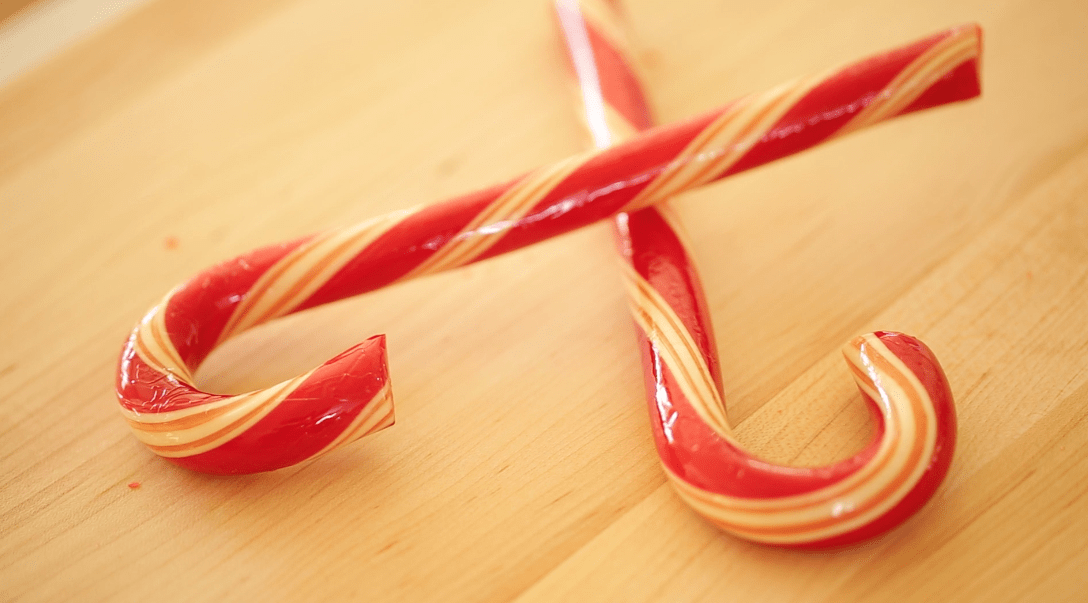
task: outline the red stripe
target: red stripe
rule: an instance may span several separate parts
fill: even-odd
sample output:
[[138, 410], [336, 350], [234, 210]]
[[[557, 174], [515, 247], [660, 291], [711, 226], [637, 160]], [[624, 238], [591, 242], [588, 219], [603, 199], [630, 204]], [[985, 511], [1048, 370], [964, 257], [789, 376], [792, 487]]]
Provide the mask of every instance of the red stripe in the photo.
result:
[[654, 395], [647, 395], [655, 441], [661, 461], [674, 473], [695, 487], [710, 492], [741, 498], [775, 498], [808, 493], [838, 482], [852, 474], [871, 460], [879, 447], [880, 432], [866, 448], [850, 458], [824, 467], [808, 468], [779, 465], [759, 460], [721, 439], [699, 416], [683, 394], [671, 371], [662, 364], [659, 372], [650, 346], [641, 332], [639, 345], [643, 353], [647, 392], [656, 392], [658, 382], [664, 385], [677, 418], [672, 428], [672, 443], [666, 437]]
[[[385, 351], [383, 335], [369, 339], [324, 364], [271, 412], [237, 437], [214, 449], [192, 456], [167, 459], [181, 466], [208, 473], [221, 474], [240, 474], [268, 471], [293, 465], [309, 458], [323, 449], [345, 430], [389, 380], [385, 368]], [[321, 400], [323, 404], [313, 404], [313, 400]]]
[[716, 111], [664, 128], [652, 130], [644, 136], [619, 146], [611, 148], [594, 157], [576, 170], [547, 195], [511, 231], [507, 236], [484, 254], [481, 259], [495, 256], [575, 229], [612, 216], [629, 202], [651, 182], [721, 111]]
[[721, 395], [721, 378], [712, 323], [701, 283], [697, 271], [677, 235], [656, 209], [650, 208], [629, 214], [627, 225], [627, 240], [631, 243], [621, 246], [621, 251], [634, 268], [649, 284], [677, 315], [696, 343], [700, 354], [708, 364], [715, 385]]
[[904, 47], [860, 62], [840, 71], [815, 87], [798, 102], [774, 125], [757, 145], [722, 175], [730, 175], [762, 165], [778, 158], [797, 153], [816, 145], [831, 136], [863, 109], [906, 67], [928, 49], [948, 36], [947, 31]]
[[299, 306], [298, 311], [371, 291], [395, 282], [425, 261], [460, 232], [482, 211], [521, 179], [516, 180], [453, 199], [444, 203], [428, 206], [395, 225], [355, 256], [338, 272]]
[[217, 342], [220, 334], [244, 295], [268, 269], [294, 249], [312, 238], [307, 236], [288, 242], [264, 247], [226, 261], [205, 270], [199, 276], [188, 281], [176, 291], [164, 313], [165, 327], [181, 358], [191, 369], [197, 367], [211, 351]]
[[585, 24], [599, 75], [599, 85], [605, 101], [618, 111], [628, 121], [639, 130], [649, 129], [653, 124], [652, 117], [638, 81], [626, 60], [596, 29], [592, 21], [586, 20]]
[[963, 63], [928, 89], [903, 110], [899, 115], [904, 115], [909, 113], [939, 106], [955, 100], [962, 100], [976, 97], [981, 94], [981, 83], [978, 77], [980, 67], [977, 59], [972, 59]]
[[122, 359], [123, 368], [118, 375], [116, 390], [119, 402], [123, 408], [142, 413], [150, 413], [180, 410], [225, 399], [231, 396], [204, 393], [182, 383], [176, 383], [168, 380], [162, 373], [146, 364], [134, 351], [127, 348]]

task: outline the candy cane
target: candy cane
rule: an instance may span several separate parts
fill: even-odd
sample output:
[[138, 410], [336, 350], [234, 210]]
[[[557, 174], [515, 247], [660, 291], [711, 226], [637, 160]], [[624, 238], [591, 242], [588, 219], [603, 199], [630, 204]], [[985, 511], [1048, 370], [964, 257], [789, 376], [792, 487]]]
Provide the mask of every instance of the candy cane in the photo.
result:
[[199, 391], [191, 375], [214, 347], [238, 333], [272, 319], [412, 278], [486, 259], [626, 211], [649, 206], [673, 194], [792, 154], [848, 131], [901, 114], [978, 96], [978, 29], [969, 27], [946, 32], [848, 67], [749, 96], [707, 114], [645, 134], [622, 145], [571, 157], [506, 183], [440, 203], [420, 206], [359, 224], [259, 249], [212, 267], [172, 290], [137, 326], [122, 350], [117, 385], [122, 412], [136, 436], [156, 453], [184, 467], [211, 473], [250, 473], [284, 467], [318, 456], [394, 423], [383, 336], [374, 337], [305, 374], [266, 389], [231, 397]]
[[[639, 336], [656, 445], [667, 475], [681, 497], [701, 515], [735, 535], [768, 544], [811, 547], [848, 544], [877, 534], [903, 522], [927, 501], [948, 470], [955, 444], [955, 417], [950, 388], [937, 361], [921, 342], [903, 334], [871, 333], [848, 344], [845, 353], [862, 394], [880, 417], [880, 428], [871, 445], [851, 459], [823, 468], [785, 467], [762, 461], [745, 451], [734, 438], [726, 414], [710, 320], [699, 279], [674, 218], [666, 202], [616, 217], [616, 235], [625, 262], [624, 276]], [[608, 0], [557, 0], [555, 7], [578, 82], [585, 120], [598, 148], [624, 140], [652, 125], [621, 18]]]

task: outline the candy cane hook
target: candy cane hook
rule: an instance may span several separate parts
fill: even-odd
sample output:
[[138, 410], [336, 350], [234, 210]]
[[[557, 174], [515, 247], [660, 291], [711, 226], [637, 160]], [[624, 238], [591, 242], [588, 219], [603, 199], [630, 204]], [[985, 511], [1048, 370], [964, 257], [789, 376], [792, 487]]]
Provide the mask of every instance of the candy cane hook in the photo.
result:
[[383, 336], [374, 337], [304, 374], [269, 388], [235, 396], [202, 392], [191, 375], [216, 345], [247, 329], [276, 318], [413, 278], [493, 257], [623, 212], [650, 206], [674, 194], [808, 148], [836, 136], [905, 113], [978, 96], [978, 29], [969, 27], [950, 31], [838, 70], [788, 83], [764, 93], [751, 95], [702, 116], [648, 132], [619, 146], [571, 157], [508, 182], [450, 200], [389, 214], [363, 223], [259, 249], [209, 268], [173, 290], [139, 322], [122, 351], [116, 388], [122, 411], [137, 437], [156, 453], [184, 467], [211, 473], [250, 473], [286, 467], [325, 453], [392, 424], [393, 414]]
[[[617, 217], [617, 243], [625, 260], [624, 275], [639, 335], [656, 446], [667, 475], [681, 497], [697, 512], [734, 535], [767, 544], [812, 547], [843, 545], [874, 536], [903, 522], [927, 501], [947, 473], [955, 443], [955, 415], [949, 385], [935, 357], [920, 341], [902, 334], [880, 332], [862, 335], [843, 349], [858, 386], [878, 418], [878, 432], [870, 445], [851, 459], [823, 468], [786, 467], [763, 461], [743, 449], [733, 436], [726, 414], [710, 320], [698, 276], [667, 202]], [[623, 23], [615, 6], [606, 0], [557, 0], [555, 7], [579, 88], [585, 120], [597, 146], [603, 148], [651, 127], [650, 115]]]

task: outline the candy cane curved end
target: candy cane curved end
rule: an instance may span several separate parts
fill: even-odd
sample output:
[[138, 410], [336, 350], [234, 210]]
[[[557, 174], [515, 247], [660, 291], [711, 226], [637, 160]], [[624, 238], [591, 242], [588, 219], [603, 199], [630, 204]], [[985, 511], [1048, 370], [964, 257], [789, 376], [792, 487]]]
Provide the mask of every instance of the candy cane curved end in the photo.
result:
[[668, 477], [683, 500], [713, 524], [739, 537], [764, 544], [803, 548], [823, 548], [847, 545], [882, 534], [906, 520], [929, 500], [947, 473], [955, 447], [956, 421], [951, 391], [941, 366], [929, 348], [916, 338], [896, 332], [876, 332], [857, 337], [842, 350], [858, 387], [877, 416], [877, 434], [868, 446], [851, 458], [825, 467], [794, 467], [765, 462], [746, 451], [728, 434], [702, 420], [681, 393], [669, 401], [675, 415], [661, 419], [657, 404], [652, 404], [655, 438]]
[[343, 352], [313, 370], [264, 389], [237, 395], [222, 395], [202, 391], [193, 384], [192, 372], [217, 343], [225, 339], [225, 329], [246, 310], [244, 303], [255, 266], [278, 264], [267, 257], [280, 255], [277, 249], [258, 251], [209, 269], [175, 290], [145, 316], [123, 346], [117, 382], [117, 393], [123, 415], [138, 439], [157, 454], [183, 467], [212, 474], [239, 474], [261, 472], [286, 467], [313, 458], [392, 425], [394, 418], [384, 335], [375, 336]]

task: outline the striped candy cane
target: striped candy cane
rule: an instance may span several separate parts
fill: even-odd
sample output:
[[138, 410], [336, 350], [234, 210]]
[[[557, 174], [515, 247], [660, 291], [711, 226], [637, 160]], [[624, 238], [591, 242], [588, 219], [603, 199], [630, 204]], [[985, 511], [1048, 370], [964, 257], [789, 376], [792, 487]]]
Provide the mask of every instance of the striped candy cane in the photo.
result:
[[138, 324], [122, 350], [117, 385], [122, 412], [138, 438], [158, 454], [193, 470], [215, 473], [250, 473], [285, 467], [319, 455], [394, 423], [383, 336], [374, 337], [307, 373], [267, 389], [231, 396], [203, 392], [194, 385], [192, 373], [217, 345], [246, 329], [276, 318], [412, 278], [490, 258], [623, 212], [648, 207], [674, 194], [808, 148], [838, 135], [894, 116], [979, 95], [977, 27], [949, 31], [856, 64], [750, 96], [690, 120], [651, 131], [621, 145], [564, 159], [506, 183], [446, 201], [397, 212], [359, 224], [259, 249], [207, 269], [168, 293]]
[[[638, 330], [656, 445], [668, 476], [682, 498], [708, 520], [741, 537], [773, 545], [817, 547], [849, 544], [878, 534], [901, 523], [925, 503], [943, 479], [949, 467], [955, 443], [955, 417], [950, 388], [937, 361], [921, 342], [903, 334], [875, 333], [862, 336], [845, 347], [845, 354], [862, 393], [881, 419], [874, 443], [851, 459], [824, 468], [785, 467], [759, 460], [739, 446], [728, 424], [710, 320], [699, 279], [674, 218], [664, 202], [616, 218], [618, 246], [624, 258], [624, 277]], [[598, 148], [629, 138], [652, 124], [618, 8], [606, 0], [557, 0], [556, 9], [578, 83], [585, 119]]]

